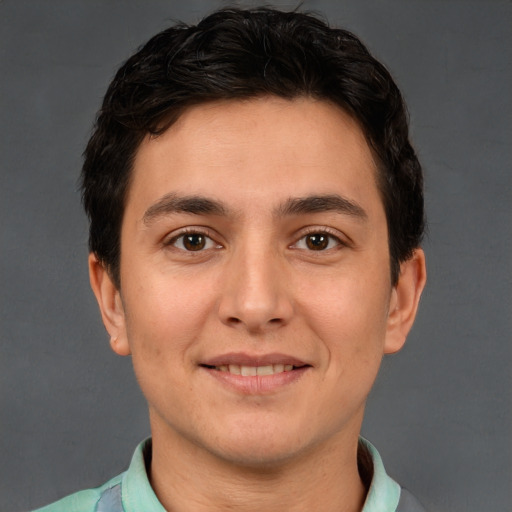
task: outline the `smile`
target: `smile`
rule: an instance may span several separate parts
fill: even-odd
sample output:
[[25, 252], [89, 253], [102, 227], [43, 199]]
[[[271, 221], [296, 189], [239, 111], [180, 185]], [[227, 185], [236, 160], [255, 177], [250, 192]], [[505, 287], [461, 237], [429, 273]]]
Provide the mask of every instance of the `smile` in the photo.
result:
[[286, 387], [301, 380], [306, 373], [313, 369], [311, 365], [290, 355], [280, 354], [252, 355], [241, 353], [231, 353], [213, 357], [199, 363], [199, 367], [206, 371], [209, 375], [226, 387], [237, 393], [247, 395], [260, 395], [273, 394]]
[[235, 375], [248, 376], [261, 376], [272, 375], [280, 373], [292, 371], [295, 367], [290, 364], [272, 364], [261, 366], [249, 366], [243, 365], [232, 364], [228, 365], [223, 365], [211, 367], [211, 368], [221, 372], [228, 372]]

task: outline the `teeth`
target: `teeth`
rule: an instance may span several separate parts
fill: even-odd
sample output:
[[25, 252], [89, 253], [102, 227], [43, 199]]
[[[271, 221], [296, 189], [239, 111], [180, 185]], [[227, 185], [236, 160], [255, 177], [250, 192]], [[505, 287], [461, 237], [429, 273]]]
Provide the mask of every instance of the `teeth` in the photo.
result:
[[243, 366], [241, 366], [241, 375], [244, 376], [253, 376], [257, 375], [257, 367]]
[[260, 366], [256, 368], [257, 372], [257, 375], [271, 375], [274, 373], [274, 369], [272, 365], [267, 365], [269, 366]]
[[229, 372], [233, 374], [240, 375], [241, 373], [241, 369], [239, 365], [229, 365]]
[[287, 364], [286, 365], [280, 364], [268, 365], [255, 367], [251, 366], [236, 365], [233, 364], [229, 365], [222, 365], [215, 367], [216, 370], [224, 372], [228, 372], [232, 374], [246, 376], [255, 376], [257, 375], [262, 376], [291, 371], [293, 370], [293, 365]]

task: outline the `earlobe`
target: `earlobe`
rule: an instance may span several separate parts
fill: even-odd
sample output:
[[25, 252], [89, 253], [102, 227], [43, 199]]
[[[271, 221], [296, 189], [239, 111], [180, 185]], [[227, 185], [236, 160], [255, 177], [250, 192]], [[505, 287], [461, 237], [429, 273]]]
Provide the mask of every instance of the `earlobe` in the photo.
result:
[[125, 336], [121, 338], [117, 337], [111, 337], [110, 342], [111, 349], [117, 354], [122, 356], [126, 356], [131, 355], [131, 351], [129, 345]]
[[422, 249], [416, 249], [411, 258], [401, 264], [398, 282], [392, 291], [388, 316], [388, 321], [384, 352], [388, 354], [399, 351], [403, 346], [415, 319], [421, 295], [426, 282], [426, 269], [425, 256]]
[[111, 338], [110, 343], [112, 350], [120, 355], [128, 355], [131, 353], [126, 334], [126, 328], [124, 310], [119, 291], [113, 282], [106, 268], [98, 259], [95, 254], [91, 253], [88, 260], [89, 266], [89, 273], [90, 283], [97, 300], [105, 327]]

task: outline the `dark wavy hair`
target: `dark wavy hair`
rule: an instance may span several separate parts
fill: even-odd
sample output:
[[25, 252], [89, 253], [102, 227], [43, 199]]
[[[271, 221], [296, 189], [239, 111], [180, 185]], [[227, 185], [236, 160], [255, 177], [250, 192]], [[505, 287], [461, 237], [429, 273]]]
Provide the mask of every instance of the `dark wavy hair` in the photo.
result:
[[141, 142], [147, 134], [161, 134], [190, 106], [211, 101], [249, 98], [270, 95], [288, 99], [306, 97], [333, 102], [359, 122], [377, 163], [377, 182], [387, 218], [392, 283], [396, 284], [402, 262], [410, 258], [414, 249], [420, 246], [424, 230], [423, 181], [421, 166], [408, 139], [408, 118], [405, 104], [400, 92], [386, 68], [373, 57], [358, 38], [346, 30], [331, 28], [314, 15], [263, 8], [245, 10], [229, 8], [214, 12], [195, 25], [177, 24], [154, 36], [122, 65], [109, 87], [97, 117], [93, 133], [85, 150], [81, 181], [83, 203], [90, 221], [89, 248], [108, 270], [115, 284], [120, 287], [120, 232], [134, 158]]

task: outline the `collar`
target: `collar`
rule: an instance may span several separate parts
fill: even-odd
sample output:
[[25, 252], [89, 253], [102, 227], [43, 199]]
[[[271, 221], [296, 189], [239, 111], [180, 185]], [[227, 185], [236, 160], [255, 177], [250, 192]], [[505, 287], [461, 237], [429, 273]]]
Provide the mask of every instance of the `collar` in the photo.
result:
[[401, 490], [399, 484], [395, 482], [392, 478], [387, 475], [380, 455], [375, 447], [368, 441], [360, 436], [359, 442], [367, 451], [371, 458], [373, 466], [373, 476], [371, 482], [362, 512], [386, 512], [395, 511], [399, 501]]
[[146, 468], [147, 463], [148, 467], [151, 460], [152, 443], [150, 437], [139, 444], [134, 453], [129, 467], [123, 477], [121, 486], [122, 492], [122, 503], [125, 512], [138, 512], [142, 511], [153, 512], [166, 512], [156, 496], [150, 484]]
[[[128, 469], [122, 479], [122, 501], [125, 512], [138, 512], [142, 510], [154, 512], [166, 512], [159, 501], [150, 485], [145, 465], [149, 465], [151, 458], [151, 439], [148, 438], [137, 446]], [[373, 475], [362, 512], [384, 512], [395, 511], [400, 497], [400, 486], [387, 475], [381, 458], [375, 447], [368, 441], [361, 437], [358, 441], [370, 456], [373, 466]]]

